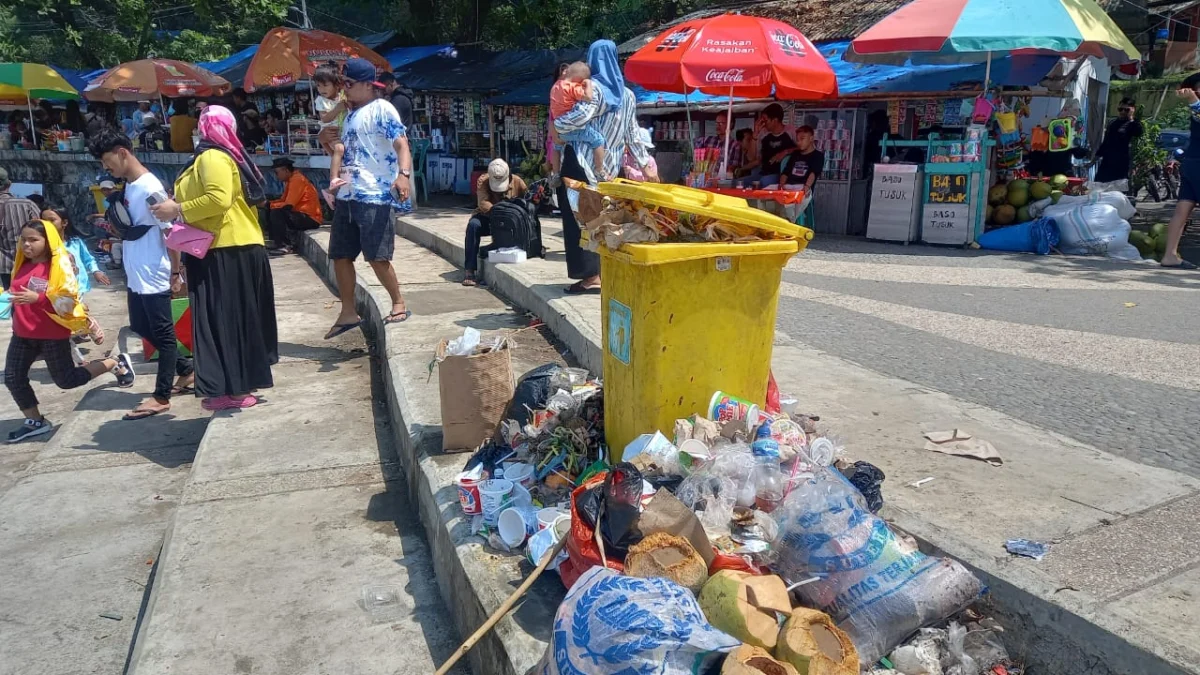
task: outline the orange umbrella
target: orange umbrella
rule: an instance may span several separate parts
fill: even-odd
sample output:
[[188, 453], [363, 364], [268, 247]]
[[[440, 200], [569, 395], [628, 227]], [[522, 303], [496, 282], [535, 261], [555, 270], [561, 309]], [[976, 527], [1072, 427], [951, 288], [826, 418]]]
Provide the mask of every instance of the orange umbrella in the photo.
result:
[[390, 65], [386, 59], [355, 40], [336, 34], [314, 29], [306, 30], [284, 27], [271, 29], [264, 37], [247, 70], [243, 86], [249, 93], [259, 88], [276, 87], [294, 84], [311, 76], [319, 65], [330, 62], [341, 64], [351, 58], [365, 58], [381, 70], [390, 70]]
[[167, 59], [146, 59], [121, 64], [90, 81], [82, 93], [87, 100], [104, 102], [145, 100], [157, 97], [177, 98], [198, 96], [203, 97], [220, 95], [228, 92], [231, 87], [228, 81], [207, 70], [185, 62]]

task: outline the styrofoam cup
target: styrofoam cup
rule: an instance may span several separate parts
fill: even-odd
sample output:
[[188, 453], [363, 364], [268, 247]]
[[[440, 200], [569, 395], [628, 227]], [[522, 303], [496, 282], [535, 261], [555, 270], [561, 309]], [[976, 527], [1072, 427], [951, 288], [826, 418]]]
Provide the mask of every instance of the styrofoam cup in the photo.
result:
[[548, 507], [539, 510], [537, 513], [537, 529], [540, 530], [549, 527], [560, 517], [568, 514], [561, 509], [554, 507]]
[[502, 541], [511, 549], [521, 545], [525, 540], [528, 528], [521, 510], [515, 507], [508, 507], [499, 514], [497, 528]]

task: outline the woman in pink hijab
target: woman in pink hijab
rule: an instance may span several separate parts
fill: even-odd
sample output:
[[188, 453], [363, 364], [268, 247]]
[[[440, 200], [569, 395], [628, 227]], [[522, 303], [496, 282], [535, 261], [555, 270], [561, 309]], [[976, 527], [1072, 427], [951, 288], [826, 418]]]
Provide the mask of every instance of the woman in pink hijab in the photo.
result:
[[203, 110], [198, 123], [201, 139], [191, 163], [183, 169], [175, 183], [175, 198], [152, 207], [157, 218], [166, 222], [177, 219], [214, 235], [213, 243], [203, 259], [184, 255], [193, 325], [193, 344], [196, 390], [206, 410], [217, 410], [249, 407], [258, 403], [253, 391], [273, 386], [271, 367], [278, 361], [277, 331], [271, 270], [254, 206], [263, 200], [263, 178], [236, 136], [236, 121], [231, 111], [221, 106], [209, 105]]

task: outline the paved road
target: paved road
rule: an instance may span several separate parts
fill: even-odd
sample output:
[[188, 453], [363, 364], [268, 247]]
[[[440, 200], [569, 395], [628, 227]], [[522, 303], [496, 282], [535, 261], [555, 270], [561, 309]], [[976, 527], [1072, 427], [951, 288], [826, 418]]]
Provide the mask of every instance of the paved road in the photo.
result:
[[978, 252], [880, 244], [857, 240], [822, 238], [786, 268], [777, 328], [796, 339], [879, 372], [984, 405], [1135, 461], [1200, 476], [1200, 338], [1195, 317], [1200, 311], [1200, 273], [1164, 272], [1156, 268], [1076, 258], [993, 255]]

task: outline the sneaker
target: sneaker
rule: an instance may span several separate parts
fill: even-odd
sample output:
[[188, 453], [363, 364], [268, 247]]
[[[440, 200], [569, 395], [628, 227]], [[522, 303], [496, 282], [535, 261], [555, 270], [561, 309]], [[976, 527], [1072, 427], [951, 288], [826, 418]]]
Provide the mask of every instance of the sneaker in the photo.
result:
[[113, 369], [113, 373], [116, 378], [118, 385], [122, 388], [128, 388], [133, 386], [136, 376], [131, 359], [127, 353], [119, 353], [116, 357], [117, 367]]
[[32, 437], [48, 433], [52, 431], [53, 427], [49, 420], [44, 418], [41, 420], [26, 419], [20, 428], [10, 432], [8, 435], [7, 443], [16, 443]]

